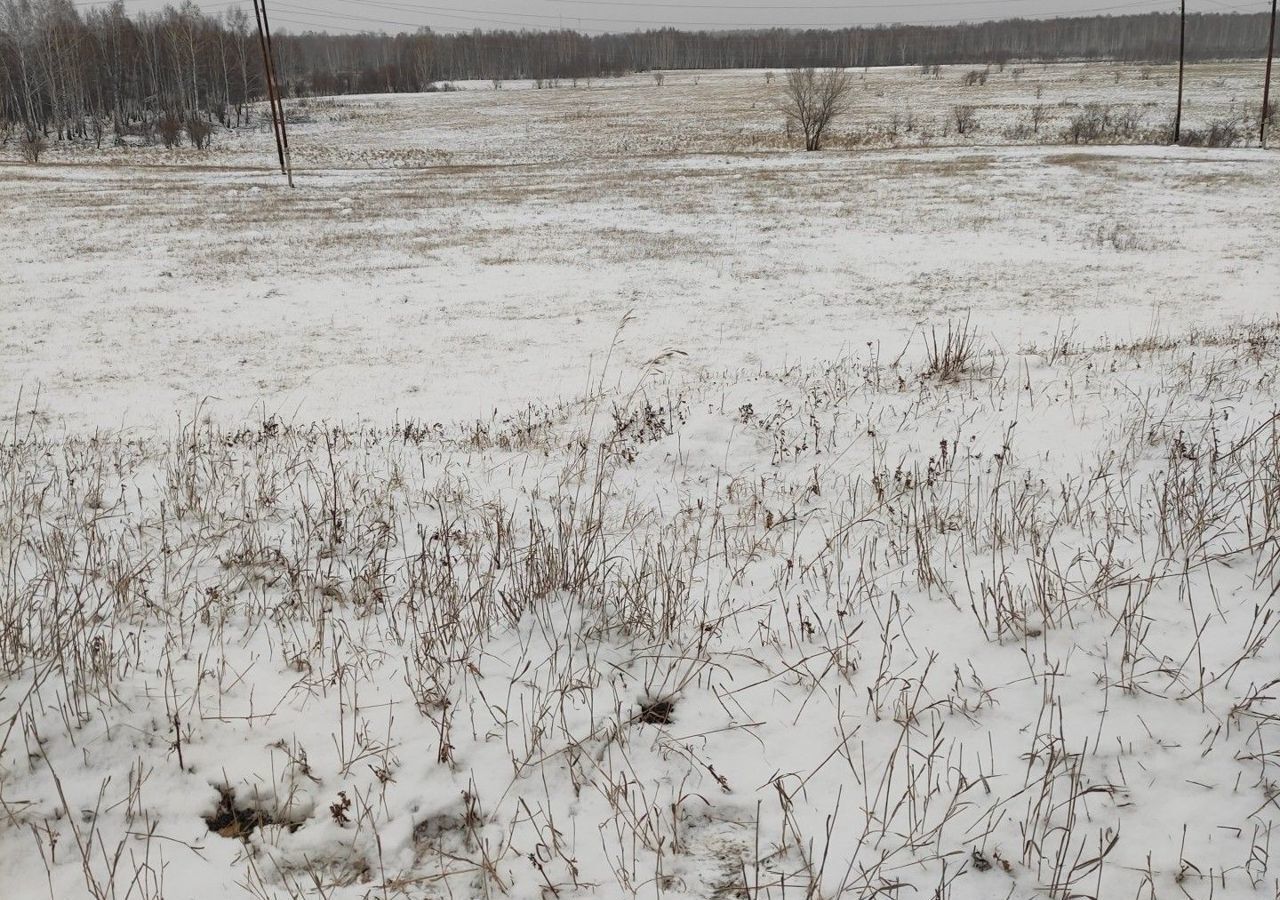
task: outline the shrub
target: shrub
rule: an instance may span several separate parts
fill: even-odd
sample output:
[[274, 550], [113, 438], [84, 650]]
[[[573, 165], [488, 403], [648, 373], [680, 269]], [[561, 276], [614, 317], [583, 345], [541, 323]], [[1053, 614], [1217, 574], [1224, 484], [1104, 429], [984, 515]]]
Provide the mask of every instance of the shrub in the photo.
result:
[[192, 116], [188, 122], [186, 130], [192, 145], [195, 149], [205, 150], [209, 148], [213, 130], [209, 122], [196, 116]]
[[176, 113], [165, 113], [156, 121], [156, 130], [162, 143], [167, 150], [181, 145], [182, 133], [182, 121]]
[[47, 142], [43, 136], [36, 132], [30, 130], [21, 140], [19, 144], [21, 155], [24, 161], [30, 164], [36, 164], [47, 147]]
[[1231, 147], [1240, 142], [1241, 132], [1238, 124], [1230, 120], [1220, 119], [1210, 123], [1207, 129], [1183, 129], [1180, 142], [1184, 146], [1223, 147]]
[[958, 134], [963, 135], [978, 129], [976, 110], [972, 105], [959, 105], [952, 108], [952, 116]]
[[1109, 105], [1092, 103], [1085, 106], [1082, 111], [1072, 118], [1063, 132], [1064, 140], [1077, 144], [1102, 143], [1118, 143], [1132, 141], [1140, 137], [1141, 112], [1131, 108], [1117, 109]]
[[1071, 118], [1064, 132], [1064, 138], [1075, 144], [1099, 142], [1106, 133], [1109, 126], [1110, 118], [1109, 108], [1095, 104], [1089, 104], [1082, 112]]

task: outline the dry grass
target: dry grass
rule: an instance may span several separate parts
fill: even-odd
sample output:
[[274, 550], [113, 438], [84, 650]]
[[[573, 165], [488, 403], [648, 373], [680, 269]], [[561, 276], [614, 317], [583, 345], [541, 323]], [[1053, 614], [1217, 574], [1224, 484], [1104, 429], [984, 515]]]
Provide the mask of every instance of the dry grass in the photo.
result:
[[[531, 883], [559, 896], [601, 890], [628, 896], [877, 896], [904, 890], [967, 897], [974, 889], [1052, 898], [1247, 890], [1273, 881], [1265, 844], [1278, 712], [1269, 698], [1280, 566], [1280, 425], [1274, 405], [1279, 345], [1274, 322], [1184, 336], [1158, 331], [1118, 346], [1084, 347], [1066, 335], [1002, 360], [973, 380], [978, 341], [967, 319], [930, 332], [924, 353], [882, 362], [878, 352], [736, 380], [679, 384], [660, 356], [642, 380], [618, 392], [605, 369], [588, 400], [465, 426], [319, 427], [258, 420], [232, 432], [195, 420], [169, 440], [50, 438], [24, 413], [5, 436], [0, 461], [0, 665], [5, 673], [1, 845], [38, 852], [57, 892], [162, 897], [162, 863], [229, 837], [245, 842], [231, 870], [251, 896], [414, 896], [423, 890], [494, 896]], [[755, 471], [723, 471], [724, 445], [697, 441], [718, 423], [771, 461]], [[1058, 453], [1054, 424], [1093, 416], [1107, 397], [1092, 454]], [[666, 469], [676, 481], [671, 493], [643, 476]], [[1196, 806], [1182, 804], [1184, 776], [1200, 786]], [[177, 808], [152, 783], [182, 787]]]

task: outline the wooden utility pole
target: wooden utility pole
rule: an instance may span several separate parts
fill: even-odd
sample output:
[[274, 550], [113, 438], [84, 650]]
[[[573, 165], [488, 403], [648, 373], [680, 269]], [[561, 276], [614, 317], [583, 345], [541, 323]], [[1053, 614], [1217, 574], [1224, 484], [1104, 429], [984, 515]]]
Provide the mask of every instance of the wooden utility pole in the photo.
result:
[[265, 78], [281, 172], [286, 175], [290, 187], [294, 186], [283, 104], [276, 75], [269, 23], [266, 7], [266, 0], [253, 0], [261, 50], [263, 56], [264, 78]]
[[259, 5], [259, 0], [253, 0], [256, 23], [263, 63], [264, 80], [270, 108], [274, 136], [277, 148], [281, 173], [285, 175], [285, 166], [283, 148], [280, 136], [279, 121], [275, 102], [274, 87], [270, 74], [269, 56], [263, 28], [261, 12]]
[[276, 71], [274, 50], [266, 5], [266, 0], [258, 0], [262, 8], [262, 15], [266, 42], [271, 68], [271, 79], [275, 86], [276, 105], [279, 112], [279, 125], [288, 182], [290, 187], [294, 187], [292, 171], [291, 156], [287, 132], [285, 112]]
[[1179, 64], [1178, 87], [1177, 106], [1174, 123], [1173, 134], [1173, 144], [1180, 144], [1183, 103], [1186, 33], [1186, 0], [1181, 1]]
[[1260, 144], [1264, 149], [1267, 145], [1266, 140], [1267, 130], [1270, 118], [1270, 92], [1275, 41], [1277, 14], [1277, 0], [1272, 0], [1270, 23], [1270, 29], [1262, 105], [1260, 116]]

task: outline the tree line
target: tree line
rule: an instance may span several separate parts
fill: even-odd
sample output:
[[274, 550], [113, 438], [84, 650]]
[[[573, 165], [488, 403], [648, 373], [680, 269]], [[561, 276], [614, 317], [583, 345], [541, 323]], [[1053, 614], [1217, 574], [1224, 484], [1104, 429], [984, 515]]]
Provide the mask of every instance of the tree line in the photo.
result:
[[[1178, 17], [1172, 13], [1037, 20], [1020, 19], [957, 25], [860, 27], [830, 30], [683, 31], [670, 28], [631, 33], [590, 35], [568, 30], [380, 34], [278, 33], [275, 37], [278, 77], [284, 96], [427, 91], [444, 82], [469, 79], [583, 79], [662, 69], [857, 67], [1108, 59], [1159, 63], [1177, 59]], [[195, 141], [211, 121], [231, 128], [245, 121], [248, 105], [265, 96], [265, 85], [257, 34], [245, 9], [237, 7], [207, 15], [191, 0], [156, 13], [127, 14], [123, 0], [84, 10], [70, 0], [0, 0], [0, 139], [17, 131], [32, 137], [102, 141], [109, 135], [120, 141], [132, 133], [168, 137], [185, 126]], [[1261, 14], [1196, 14], [1188, 17], [1188, 60], [1255, 58], [1264, 54], [1268, 20]]]

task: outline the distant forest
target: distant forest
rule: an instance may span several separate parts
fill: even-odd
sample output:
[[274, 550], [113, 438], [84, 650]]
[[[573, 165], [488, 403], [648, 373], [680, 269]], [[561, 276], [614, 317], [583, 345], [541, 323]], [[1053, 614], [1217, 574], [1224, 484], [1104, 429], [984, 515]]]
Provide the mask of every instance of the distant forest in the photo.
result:
[[[658, 69], [857, 67], [1075, 59], [1168, 62], [1177, 58], [1178, 18], [1173, 13], [1036, 20], [1020, 19], [957, 25], [861, 27], [836, 30], [683, 31], [668, 29], [594, 36], [566, 30], [388, 34], [275, 33], [278, 76], [286, 96], [425, 91], [447, 81], [470, 79], [585, 79]], [[101, 141], [161, 121], [218, 121], [230, 127], [244, 120], [246, 106], [264, 95], [261, 56], [249, 4], [207, 15], [191, 0], [158, 13], [129, 15], [122, 1], [86, 8], [69, 0], [0, 0], [0, 139], [19, 129], [30, 135]], [[1188, 21], [1187, 59], [1256, 58], [1265, 55], [1268, 20], [1266, 14], [1195, 14]]]

